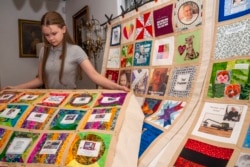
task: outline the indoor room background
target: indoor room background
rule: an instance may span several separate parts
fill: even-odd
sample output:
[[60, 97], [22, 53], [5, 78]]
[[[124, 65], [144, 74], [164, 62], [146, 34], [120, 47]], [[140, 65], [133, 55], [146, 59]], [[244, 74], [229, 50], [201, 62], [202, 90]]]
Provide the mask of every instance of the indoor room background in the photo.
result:
[[[99, 20], [101, 24], [107, 21], [105, 14], [109, 16], [113, 14], [114, 17], [117, 16], [120, 11], [120, 2], [116, 0], [107, 0], [103, 1], [95, 0], [3, 0], [0, 6], [0, 50], [0, 87], [10, 85], [14, 85], [25, 82], [31, 79], [37, 75], [37, 70], [38, 58], [19, 58], [19, 48], [18, 19], [33, 20], [39, 21], [44, 13], [48, 11], [54, 10], [62, 14], [66, 22], [68, 29], [73, 38], [73, 25], [72, 16], [80, 10], [85, 6], [88, 5], [89, 9], [89, 16]], [[83, 74], [84, 80], [78, 82], [79, 88], [95, 88], [95, 84], [94, 84]], [[100, 56], [97, 61], [98, 66], [98, 70], [100, 73], [100, 67], [102, 63], [102, 56]]]

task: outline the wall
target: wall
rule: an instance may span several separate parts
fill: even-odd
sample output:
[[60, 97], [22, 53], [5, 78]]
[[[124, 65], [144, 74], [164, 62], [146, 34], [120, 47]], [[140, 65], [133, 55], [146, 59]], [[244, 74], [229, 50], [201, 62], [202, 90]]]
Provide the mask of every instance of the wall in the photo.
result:
[[[106, 13], [109, 17], [112, 13], [114, 18], [117, 14], [121, 10], [117, 9], [120, 3], [115, 0], [107, 0], [103, 1], [95, 0], [69, 0], [65, 1], [61, 0], [2, 0], [0, 7], [0, 73], [0, 87], [3, 87], [7, 85], [14, 85], [25, 82], [33, 78], [37, 74], [37, 70], [38, 58], [19, 58], [19, 52], [18, 29], [18, 19], [40, 20], [41, 16], [47, 11], [52, 10], [56, 10], [64, 16], [67, 23], [69, 32], [73, 35], [72, 16], [78, 11], [86, 5], [90, 6], [89, 7], [90, 17], [92, 15], [102, 23], [106, 21], [105, 15]], [[79, 88], [95, 88], [95, 85], [84, 75], [84, 79], [78, 83]], [[102, 62], [102, 56], [98, 60], [98, 71], [100, 71]]]

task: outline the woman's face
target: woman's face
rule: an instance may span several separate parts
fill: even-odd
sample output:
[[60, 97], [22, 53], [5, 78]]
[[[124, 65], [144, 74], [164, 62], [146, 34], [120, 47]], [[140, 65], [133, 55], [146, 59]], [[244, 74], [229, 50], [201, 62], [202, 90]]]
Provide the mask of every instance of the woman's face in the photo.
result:
[[61, 28], [57, 25], [51, 25], [45, 26], [43, 24], [42, 28], [42, 31], [45, 37], [51, 45], [55, 47], [60, 45], [62, 42], [64, 34], [66, 31], [66, 27]]

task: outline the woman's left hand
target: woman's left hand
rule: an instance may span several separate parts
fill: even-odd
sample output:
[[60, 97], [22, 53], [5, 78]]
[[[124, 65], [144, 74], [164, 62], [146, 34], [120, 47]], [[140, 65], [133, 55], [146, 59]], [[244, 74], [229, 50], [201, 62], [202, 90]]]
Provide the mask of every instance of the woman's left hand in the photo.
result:
[[119, 90], [122, 90], [126, 92], [130, 92], [130, 89], [125, 86], [123, 86], [119, 85]]

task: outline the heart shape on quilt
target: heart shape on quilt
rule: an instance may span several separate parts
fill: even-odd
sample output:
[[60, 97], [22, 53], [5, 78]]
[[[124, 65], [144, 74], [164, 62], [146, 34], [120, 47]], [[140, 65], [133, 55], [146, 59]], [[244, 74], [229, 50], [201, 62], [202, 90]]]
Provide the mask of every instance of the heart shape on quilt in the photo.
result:
[[178, 51], [181, 56], [184, 52], [186, 48], [186, 45], [182, 45], [181, 47], [181, 44], [178, 48]]
[[132, 23], [128, 25], [126, 25], [123, 29], [123, 34], [126, 39], [129, 39], [133, 33], [134, 29], [134, 25]]

